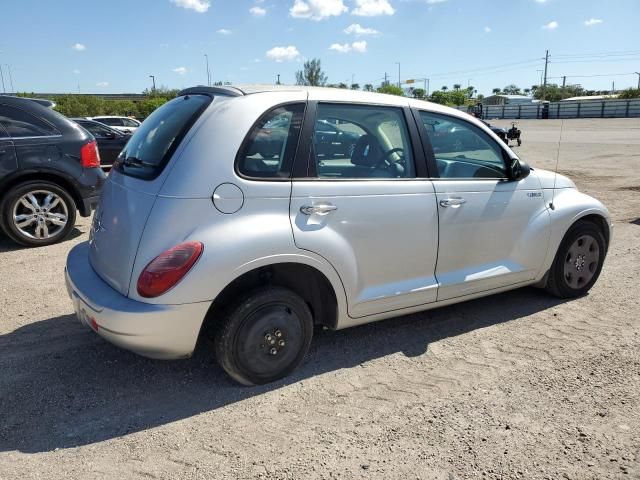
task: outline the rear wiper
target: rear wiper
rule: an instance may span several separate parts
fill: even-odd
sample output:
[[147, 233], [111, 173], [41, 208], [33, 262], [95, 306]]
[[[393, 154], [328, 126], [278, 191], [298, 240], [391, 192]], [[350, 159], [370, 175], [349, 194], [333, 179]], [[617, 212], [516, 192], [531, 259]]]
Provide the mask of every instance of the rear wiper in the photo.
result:
[[155, 165], [151, 163], [146, 162], [136, 157], [126, 157], [122, 162], [123, 165], [127, 167], [154, 167]]

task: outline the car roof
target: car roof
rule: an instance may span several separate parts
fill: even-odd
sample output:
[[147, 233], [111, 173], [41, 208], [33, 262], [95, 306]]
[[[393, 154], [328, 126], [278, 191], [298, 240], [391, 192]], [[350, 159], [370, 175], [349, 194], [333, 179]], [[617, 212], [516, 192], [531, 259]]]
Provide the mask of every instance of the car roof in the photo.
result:
[[101, 118], [120, 118], [133, 119], [132, 117], [121, 115], [123, 116], [117, 115], [99, 115], [97, 116], [87, 117], [87, 119], [92, 120], [92, 119]]

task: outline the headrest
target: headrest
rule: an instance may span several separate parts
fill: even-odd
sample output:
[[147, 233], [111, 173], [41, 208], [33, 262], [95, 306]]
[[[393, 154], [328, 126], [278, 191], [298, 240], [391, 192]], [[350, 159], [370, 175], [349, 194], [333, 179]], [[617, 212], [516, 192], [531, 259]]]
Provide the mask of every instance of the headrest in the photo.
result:
[[376, 137], [367, 134], [360, 137], [355, 144], [351, 159], [351, 163], [358, 166], [375, 167], [382, 159], [383, 153], [384, 153]]

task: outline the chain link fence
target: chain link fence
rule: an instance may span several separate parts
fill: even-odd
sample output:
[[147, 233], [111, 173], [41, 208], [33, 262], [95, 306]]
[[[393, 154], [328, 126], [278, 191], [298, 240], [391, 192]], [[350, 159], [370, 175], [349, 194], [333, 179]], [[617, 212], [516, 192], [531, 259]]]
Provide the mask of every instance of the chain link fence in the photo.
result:
[[[482, 118], [487, 119], [541, 119], [545, 118], [554, 119], [589, 118], [640, 118], [640, 99], [625, 100], [579, 101], [564, 101], [560, 102], [511, 105], [484, 105]], [[467, 106], [458, 106], [458, 110], [467, 111]]]

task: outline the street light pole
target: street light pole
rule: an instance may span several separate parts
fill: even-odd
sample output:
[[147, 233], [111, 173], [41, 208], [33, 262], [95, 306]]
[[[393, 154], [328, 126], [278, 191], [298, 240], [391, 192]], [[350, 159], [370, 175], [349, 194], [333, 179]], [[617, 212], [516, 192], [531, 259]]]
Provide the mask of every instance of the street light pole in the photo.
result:
[[6, 64], [7, 69], [9, 76], [9, 80], [11, 88], [11, 92], [14, 93], [16, 93], [13, 82], [12, 76], [11, 69], [9, 64]]
[[4, 77], [2, 71], [2, 67], [0, 64], [0, 79], [2, 84], [3, 92], [4, 93], [6, 94], [5, 84], [4, 81]]
[[155, 80], [155, 76], [153, 75], [149, 75], [149, 76], [152, 80], [153, 84], [152, 88], [152, 92], [155, 92], [156, 88]]
[[640, 72], [633, 72], [636, 73], [638, 76], [638, 87], [637, 87], [640, 91]]
[[207, 80], [207, 86], [211, 86], [211, 82], [209, 64], [208, 55], [206, 54], [204, 54], [204, 56], [206, 60], [206, 64]]
[[400, 62], [395, 62], [398, 66], [398, 88], [401, 88], [401, 66]]

